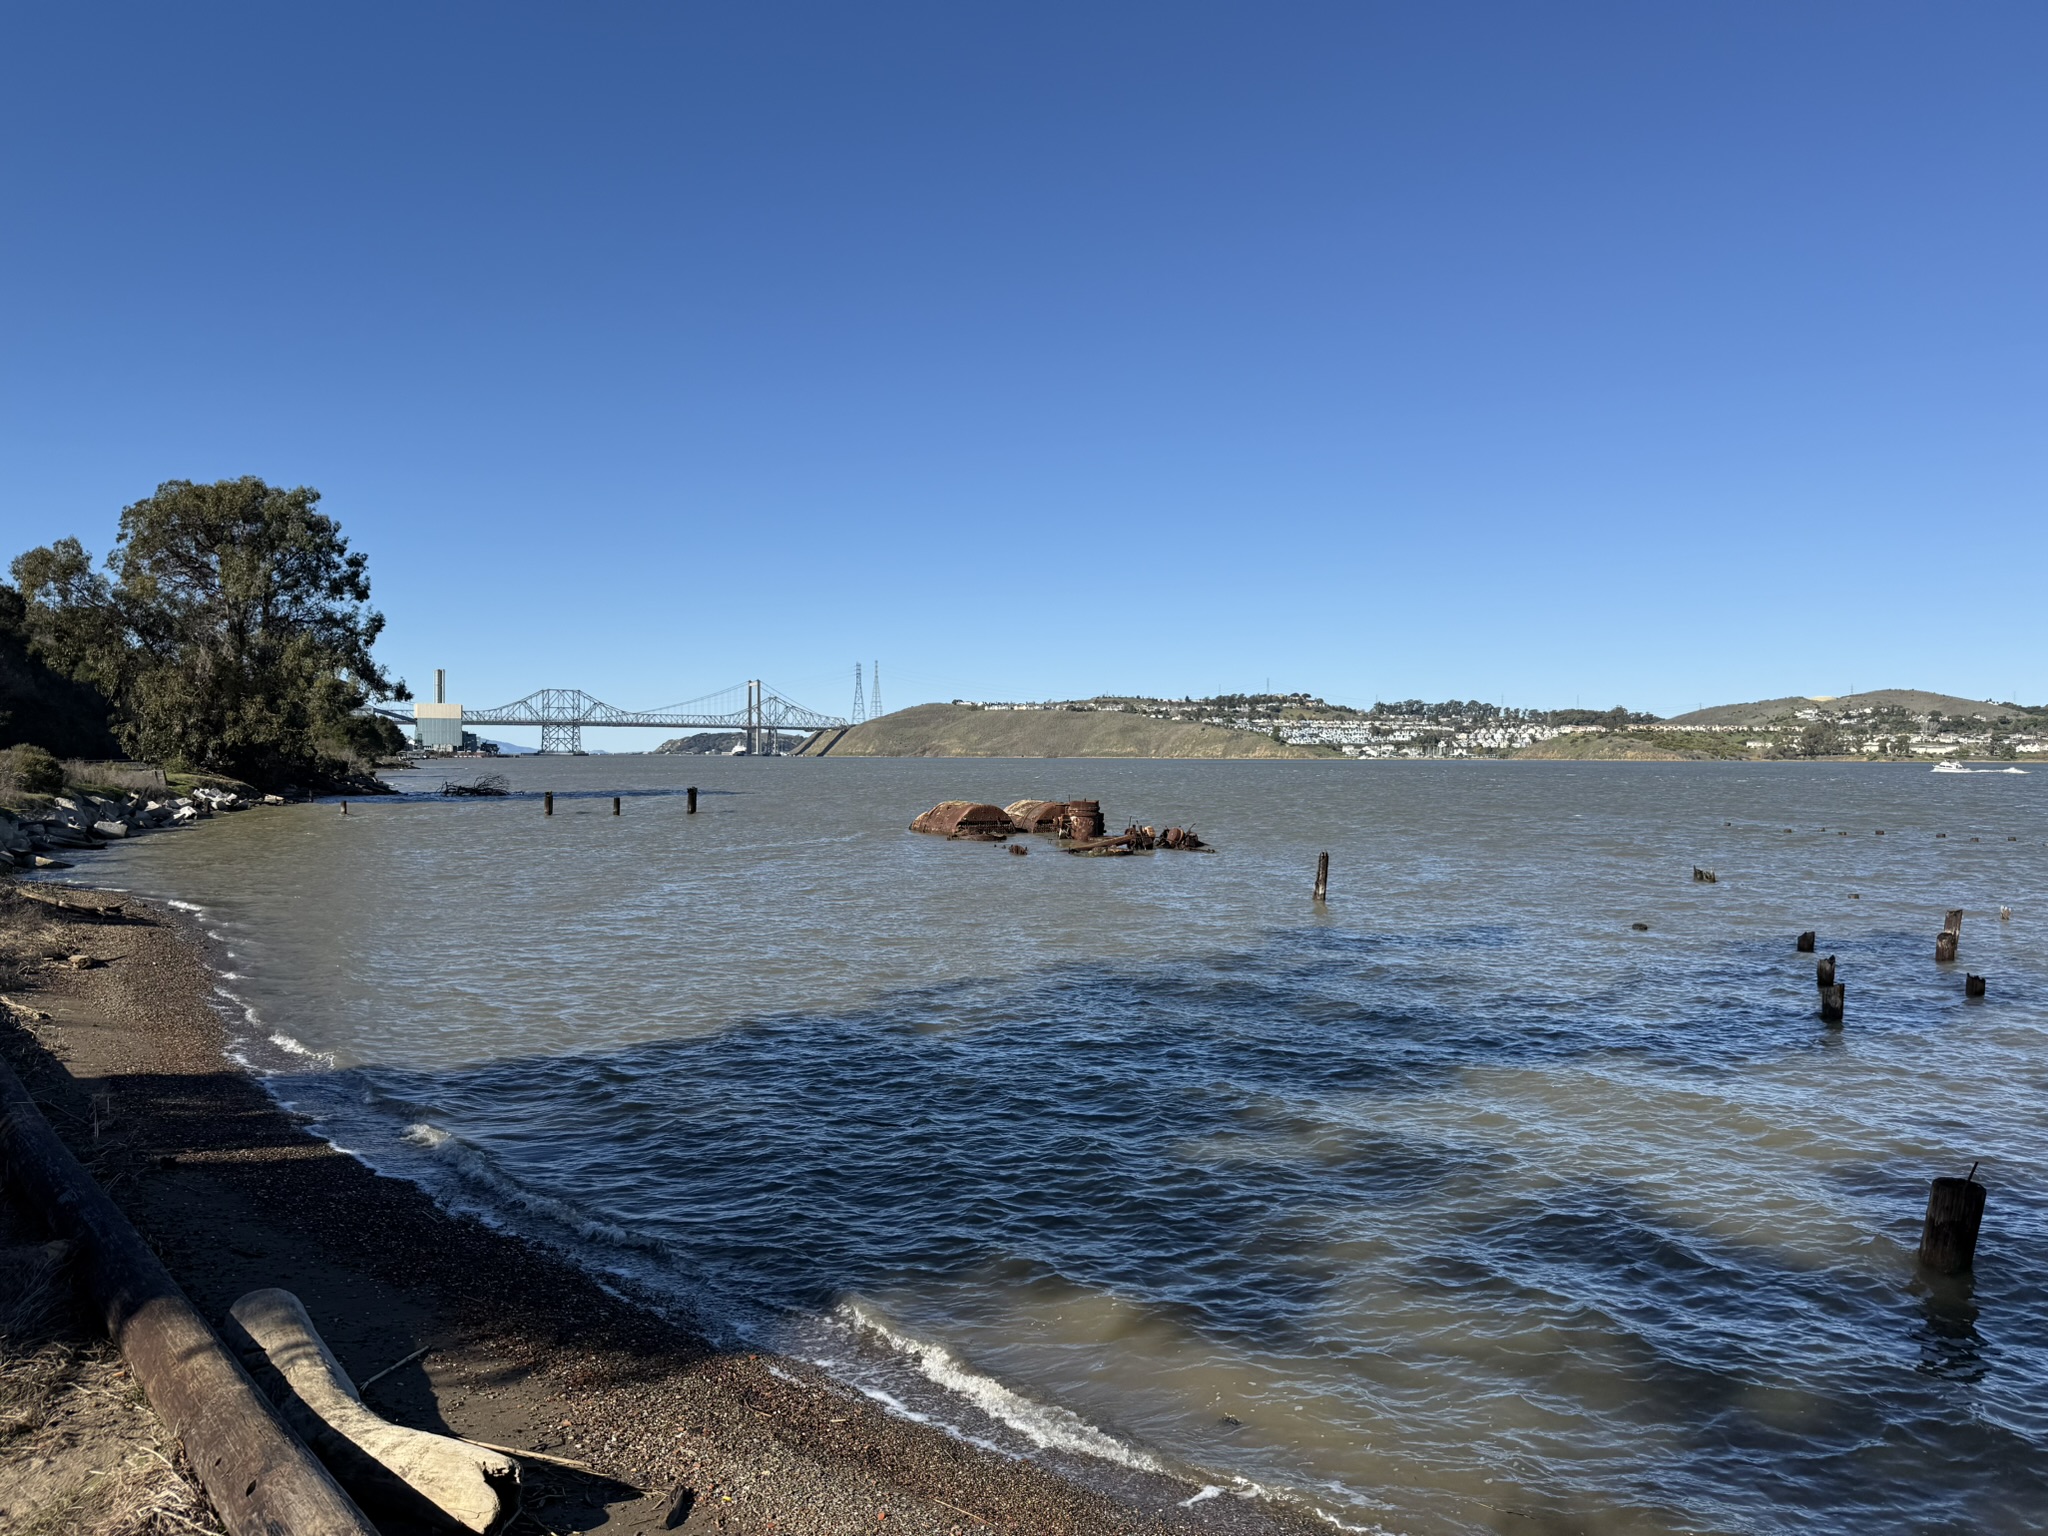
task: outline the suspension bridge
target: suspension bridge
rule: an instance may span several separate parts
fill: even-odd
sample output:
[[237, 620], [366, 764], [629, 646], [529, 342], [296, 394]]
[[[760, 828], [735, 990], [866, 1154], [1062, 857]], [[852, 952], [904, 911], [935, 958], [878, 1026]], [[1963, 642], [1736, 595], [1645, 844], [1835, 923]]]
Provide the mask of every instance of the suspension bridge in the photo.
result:
[[582, 730], [594, 727], [647, 727], [740, 733], [749, 754], [760, 755], [779, 750], [782, 737], [847, 727], [848, 720], [807, 709], [756, 679], [678, 704], [647, 710], [630, 710], [606, 703], [580, 689], [545, 688], [505, 705], [482, 709], [447, 704], [440, 697], [446, 690], [437, 678], [437, 704], [421, 704], [414, 711], [424, 745], [434, 745], [425, 724], [431, 720], [459, 746], [460, 731], [475, 727], [538, 726], [541, 734], [540, 752], [572, 754], [583, 752]]

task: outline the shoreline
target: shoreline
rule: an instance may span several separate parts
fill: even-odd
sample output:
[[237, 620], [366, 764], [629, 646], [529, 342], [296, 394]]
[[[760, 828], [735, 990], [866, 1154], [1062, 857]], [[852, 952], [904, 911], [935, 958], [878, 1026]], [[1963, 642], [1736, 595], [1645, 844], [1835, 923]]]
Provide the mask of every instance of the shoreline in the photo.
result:
[[[537, 1242], [441, 1208], [417, 1185], [381, 1174], [315, 1136], [249, 1071], [231, 1061], [206, 937], [186, 915], [128, 895], [65, 884], [65, 898], [81, 906], [123, 908], [114, 922], [38, 907], [28, 918], [61, 925], [65, 945], [94, 959], [89, 969], [43, 967], [0, 1019], [7, 1057], [204, 1314], [217, 1324], [237, 1295], [268, 1284], [298, 1292], [336, 1354], [359, 1382], [402, 1361], [365, 1393], [369, 1405], [395, 1420], [589, 1464], [600, 1476], [528, 1461], [527, 1504], [541, 1530], [834, 1532], [888, 1528], [955, 1536], [987, 1531], [1094, 1533], [1176, 1532], [1281, 1533], [1330, 1529], [1302, 1510], [1207, 1491], [1179, 1478], [1106, 1466], [1100, 1487], [1038, 1461], [1013, 1459], [894, 1413], [808, 1363], [763, 1352], [725, 1351]], [[34, 898], [10, 897], [7, 923]], [[687, 1516], [666, 1525], [683, 1490]]]

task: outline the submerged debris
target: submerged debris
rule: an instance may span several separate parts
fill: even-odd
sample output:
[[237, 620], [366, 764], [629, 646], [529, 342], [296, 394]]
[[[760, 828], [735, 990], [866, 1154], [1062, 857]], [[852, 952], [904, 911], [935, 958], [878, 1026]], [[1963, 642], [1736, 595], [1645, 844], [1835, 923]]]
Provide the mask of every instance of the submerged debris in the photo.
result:
[[910, 826], [912, 831], [962, 839], [997, 841], [1005, 839], [1017, 829], [1005, 810], [995, 805], [963, 801], [946, 801], [918, 817]]
[[1191, 829], [1175, 827], [1160, 829], [1132, 824], [1120, 836], [1108, 837], [1099, 800], [1054, 801], [1023, 798], [1005, 807], [966, 801], [946, 801], [920, 816], [911, 825], [912, 831], [965, 839], [1000, 842], [1015, 833], [1050, 834], [1063, 845], [1063, 851], [1084, 855], [1115, 856], [1161, 849], [1184, 851], [1215, 851]]
[[1005, 808], [1006, 813], [1019, 831], [1030, 833], [1050, 833], [1055, 831], [1058, 823], [1067, 810], [1063, 802], [1025, 799], [1016, 801]]
[[484, 774], [467, 783], [451, 781], [444, 782], [439, 792], [443, 797], [501, 797], [510, 794], [509, 780], [502, 774]]

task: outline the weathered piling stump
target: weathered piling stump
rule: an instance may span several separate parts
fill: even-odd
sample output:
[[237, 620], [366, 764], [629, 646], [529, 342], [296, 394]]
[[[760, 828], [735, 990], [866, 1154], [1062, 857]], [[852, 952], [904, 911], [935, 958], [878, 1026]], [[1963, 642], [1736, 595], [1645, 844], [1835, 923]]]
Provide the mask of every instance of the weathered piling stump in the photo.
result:
[[1835, 984], [1836, 972], [1836, 957], [1832, 955], [1819, 959], [1816, 966], [1816, 985], [1824, 989]]
[[1957, 959], [1958, 943], [1958, 935], [1952, 931], [1945, 930], [1936, 937], [1935, 956], [1937, 963], [1952, 963]]
[[2011, 919], [2011, 908], [2008, 906], [2001, 906], [2000, 911], [2000, 920], [2008, 923]]
[[615, 817], [621, 814], [621, 797], [615, 795], [612, 800], [612, 813]]
[[698, 809], [698, 790], [696, 786], [689, 786], [686, 791], [687, 814], [696, 814]]
[[1974, 1168], [1967, 1178], [1939, 1177], [1932, 1180], [1919, 1252], [1920, 1264], [1940, 1274], [1957, 1274], [1971, 1270], [1986, 1200], [1986, 1187], [1974, 1180]]
[[551, 817], [554, 813], [554, 795], [552, 791], [544, 792], [544, 815]]
[[1947, 911], [1943, 931], [1960, 936], [1961, 928], [1965, 909], [1951, 909]]
[[1824, 1023], [1839, 1025], [1844, 1021], [1845, 986], [1838, 982], [1819, 987], [1819, 1012]]
[[1815, 950], [1818, 934], [1814, 931], [1806, 931], [1799, 935], [1796, 944], [1796, 952], [1805, 953], [1811, 953]]
[[1021, 844], [1011, 844], [1008, 851], [1013, 855], [1022, 856], [1028, 855], [1030, 849], [1026, 846]]
[[1329, 865], [1329, 855], [1326, 850], [1319, 855], [1313, 891], [1313, 900], [1318, 903], [1326, 903], [1327, 896]]
[[1965, 994], [1967, 998], [1983, 998], [1986, 994], [1986, 982], [1984, 976], [1966, 973]]
[[349, 804], [344, 800], [341, 804], [339, 813], [343, 816], [349, 816]]

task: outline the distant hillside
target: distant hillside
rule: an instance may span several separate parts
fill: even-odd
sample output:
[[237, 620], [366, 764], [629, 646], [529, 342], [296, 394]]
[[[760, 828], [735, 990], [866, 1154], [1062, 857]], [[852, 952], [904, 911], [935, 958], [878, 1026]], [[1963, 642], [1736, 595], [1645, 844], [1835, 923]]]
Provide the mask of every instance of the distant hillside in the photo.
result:
[[1648, 736], [1571, 734], [1551, 738], [1514, 751], [1510, 755], [1516, 759], [1560, 760], [1684, 761], [1722, 754], [1674, 748]]
[[1869, 709], [1898, 708], [1916, 716], [1938, 711], [1945, 716], [1976, 716], [1987, 719], [2020, 713], [2014, 707], [1994, 701], [1974, 700], [1926, 691], [1889, 689], [1862, 692], [1823, 700], [1796, 696], [1748, 703], [1717, 706], [1674, 717], [1665, 724], [1757, 727], [1807, 709], [1816, 709], [1825, 714], [1840, 714]]
[[707, 732], [665, 740], [653, 750], [660, 754], [730, 754], [743, 739], [743, 732]]
[[1283, 744], [1266, 735], [1197, 723], [1110, 712], [1054, 710], [987, 710], [951, 704], [924, 704], [853, 727], [833, 742], [830, 732], [822, 740], [827, 755], [879, 757], [1160, 758], [1327, 758], [1341, 756], [1335, 749]]

